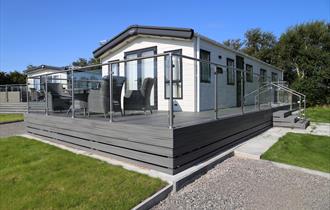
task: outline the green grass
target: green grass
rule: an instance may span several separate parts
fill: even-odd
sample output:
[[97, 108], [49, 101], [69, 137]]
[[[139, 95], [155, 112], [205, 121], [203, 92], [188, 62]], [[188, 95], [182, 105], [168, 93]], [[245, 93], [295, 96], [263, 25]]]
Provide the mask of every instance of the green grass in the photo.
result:
[[323, 107], [319, 106], [317, 107], [313, 107], [307, 108], [306, 113], [307, 118], [308, 118], [313, 122], [317, 122], [330, 123], [330, 106], [325, 106]]
[[284, 136], [267, 151], [260, 157], [263, 159], [299, 166], [300, 167], [312, 169], [330, 173], [330, 137], [305, 134], [288, 133]]
[[0, 114], [0, 123], [10, 122], [19, 121], [23, 121], [24, 119], [24, 118], [23, 114]]
[[101, 161], [88, 157], [82, 155], [78, 155], [55, 147], [50, 145], [26, 138], [13, 136], [14, 137], [0, 138], [0, 209], [43, 209], [41, 210], [53, 209], [130, 209], [166, 185], [163, 181], [123, 169], [122, 167], [113, 166]]

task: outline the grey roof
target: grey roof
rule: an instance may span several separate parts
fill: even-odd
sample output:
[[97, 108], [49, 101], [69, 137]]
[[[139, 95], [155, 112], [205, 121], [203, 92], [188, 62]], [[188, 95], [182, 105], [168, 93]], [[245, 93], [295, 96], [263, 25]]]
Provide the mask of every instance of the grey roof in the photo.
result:
[[39, 71], [44, 69], [57, 70], [63, 70], [67, 67], [59, 67], [47, 65], [42, 65], [44, 64], [40, 65], [34, 68], [29, 68], [31, 69], [24, 70], [24, 73], [30, 73], [35, 71]]
[[94, 57], [99, 57], [107, 51], [112, 48], [116, 46], [128, 38], [137, 35], [150, 35], [155, 36], [172, 37], [186, 39], [192, 39], [194, 35], [194, 30], [190, 28], [165, 27], [151, 26], [131, 25], [126, 29], [98, 48], [94, 51], [93, 52]]

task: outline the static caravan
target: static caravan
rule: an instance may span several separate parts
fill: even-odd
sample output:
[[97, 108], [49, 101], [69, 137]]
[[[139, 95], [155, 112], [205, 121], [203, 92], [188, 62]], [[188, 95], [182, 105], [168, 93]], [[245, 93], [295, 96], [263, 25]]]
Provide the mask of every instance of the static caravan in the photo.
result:
[[[47, 88], [45, 97], [39, 100], [44, 110], [38, 113], [32, 109], [32, 102], [28, 101], [28, 109], [25, 119], [28, 133], [55, 142], [151, 169], [171, 174], [176, 174], [259, 134], [275, 125], [303, 127], [308, 126], [308, 121], [301, 121], [304, 116], [287, 117], [297, 109], [302, 114], [302, 105], [305, 100], [304, 95], [288, 88], [283, 82], [283, 74], [282, 70], [238, 51], [232, 49], [197, 33], [193, 29], [181, 28], [139, 26], [133, 25], [109, 40], [93, 52], [95, 58], [100, 58], [101, 64], [66, 70], [68, 87], [64, 94], [61, 88], [51, 90]], [[47, 87], [58, 87], [62, 84], [49, 80], [51, 75], [47, 75]]]
[[[241, 107], [242, 103], [242, 91], [244, 96], [255, 90], [261, 79], [265, 81], [270, 80], [277, 81], [282, 80], [283, 76], [282, 70], [241, 52], [232, 49], [211, 39], [197, 33], [193, 29], [183, 28], [157, 27], [143, 26], [133, 25], [111, 39], [93, 52], [95, 57], [100, 59], [102, 63], [106, 63], [116, 61], [172, 52], [178, 54], [211, 62], [215, 64], [220, 64], [214, 66], [182, 57], [175, 57], [173, 63], [174, 63], [173, 76], [173, 87], [174, 107], [175, 111], [194, 112], [199, 112], [214, 109], [215, 99], [219, 108]], [[125, 90], [136, 90], [140, 88], [145, 77], [154, 77], [156, 82], [153, 88], [151, 98], [151, 103], [156, 110], [168, 110], [169, 86], [169, 82], [166, 76], [165, 59], [160, 57], [122, 63], [113, 65], [113, 74], [126, 77], [126, 85]], [[254, 97], [246, 97], [246, 103], [254, 104]], [[102, 70], [102, 76], [108, 75], [108, 69], [105, 65]], [[218, 97], [214, 98], [215, 86], [215, 80], [217, 80], [217, 93]], [[241, 74], [234, 69], [243, 69], [243, 76], [241, 79]], [[214, 77], [214, 69], [219, 68], [218, 74]], [[226, 68], [228, 66], [233, 68]]]

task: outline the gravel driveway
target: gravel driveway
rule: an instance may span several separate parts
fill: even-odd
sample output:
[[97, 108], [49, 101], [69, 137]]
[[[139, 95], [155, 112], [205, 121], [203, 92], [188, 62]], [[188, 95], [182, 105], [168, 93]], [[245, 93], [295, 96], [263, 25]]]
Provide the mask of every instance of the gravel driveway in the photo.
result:
[[241, 159], [234, 156], [220, 164], [199, 179], [184, 188], [178, 192], [171, 195], [165, 200], [153, 209], [235, 209], [314, 209], [330, 209], [330, 181], [329, 179], [292, 170], [279, 168], [266, 161], [258, 160]]
[[2, 137], [16, 135], [24, 134], [25, 132], [24, 122], [18, 122], [16, 123], [12, 123], [0, 124], [0, 137]]

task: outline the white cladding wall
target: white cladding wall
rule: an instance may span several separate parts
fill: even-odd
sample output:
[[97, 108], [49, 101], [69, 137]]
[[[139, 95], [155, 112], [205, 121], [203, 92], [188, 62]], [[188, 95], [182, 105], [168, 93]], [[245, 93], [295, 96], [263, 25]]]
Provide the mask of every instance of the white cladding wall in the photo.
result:
[[[220, 108], [235, 107], [237, 102], [236, 91], [236, 75], [234, 76], [235, 80], [235, 85], [227, 85], [227, 75], [226, 70], [227, 69], [223, 68], [223, 73], [218, 75], [218, 107]], [[233, 59], [236, 67], [236, 53], [232, 51], [211, 43], [206, 40], [201, 39], [199, 45], [201, 50], [202, 49], [210, 52], [211, 62], [226, 65], [227, 58]], [[214, 75], [212, 72], [211, 77], [211, 83], [200, 83], [200, 100], [199, 108], [200, 106], [200, 111], [214, 109]], [[266, 69], [267, 73], [268, 80], [270, 80], [272, 71], [278, 74], [278, 79], [281, 80], [282, 76], [282, 72], [276, 69], [262, 63], [241, 55], [244, 59], [244, 67], [245, 69], [245, 64], [249, 64], [253, 66], [253, 70], [254, 74], [260, 74], [260, 69]], [[245, 95], [254, 90], [258, 87], [258, 82], [256, 81], [256, 77], [255, 75], [252, 82], [245, 82]], [[252, 97], [247, 97], [247, 104], [254, 104], [254, 97], [250, 96]], [[221, 56], [221, 59], [218, 57]]]
[[[162, 38], [142, 37], [138, 37], [124, 46], [111, 53], [105, 57], [102, 58], [102, 63], [106, 63], [110, 61], [117, 60], [123, 60], [125, 52], [128, 52], [141, 49], [157, 46], [157, 55], [168, 51], [181, 49], [183, 55], [194, 57], [194, 49], [192, 41], [170, 39]], [[195, 111], [194, 108], [195, 101], [194, 92], [195, 83], [194, 76], [194, 61], [183, 60], [182, 76], [183, 84], [183, 99], [175, 99], [175, 105], [176, 103], [175, 109], [186, 111]], [[164, 58], [160, 56], [157, 60], [157, 84], [158, 90], [157, 94], [158, 100], [158, 110], [168, 110], [168, 100], [165, 100], [164, 95]], [[119, 67], [120, 69], [120, 76], [125, 76], [124, 63], [121, 63]], [[108, 75], [108, 69], [105, 65], [102, 70], [102, 76]]]
[[[66, 78], [67, 80], [67, 74], [66, 72], [62, 73], [55, 73], [57, 71], [51, 70], [46, 70], [39, 71], [35, 73], [31, 73], [27, 75], [30, 77], [36, 77], [52, 73], [54, 73], [48, 76], [53, 78], [54, 79], [50, 82], [57, 83], [61, 83], [65, 85], [67, 84]], [[40, 82], [35, 80], [38, 80], [38, 78], [30, 78], [32, 79], [28, 79], [29, 87], [30, 88], [34, 88], [36, 86], [40, 86]], [[55, 80], [55, 78], [60, 79], [62, 80]]]

